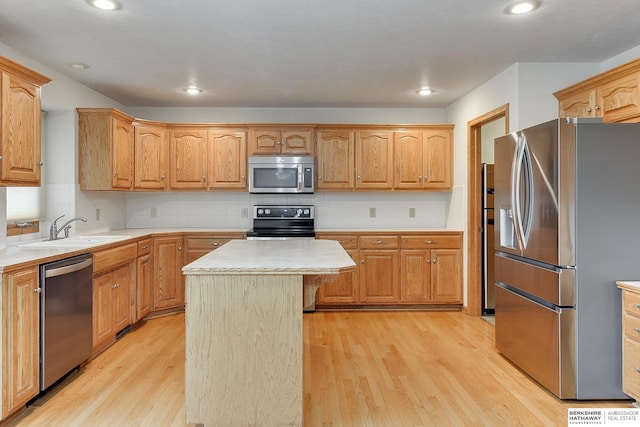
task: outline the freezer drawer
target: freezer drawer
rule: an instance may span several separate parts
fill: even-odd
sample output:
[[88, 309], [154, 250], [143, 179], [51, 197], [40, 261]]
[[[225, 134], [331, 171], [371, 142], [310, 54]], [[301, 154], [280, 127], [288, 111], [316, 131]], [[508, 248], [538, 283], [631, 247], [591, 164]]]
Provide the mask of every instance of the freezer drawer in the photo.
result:
[[552, 310], [503, 287], [500, 283], [496, 287], [495, 334], [496, 347], [501, 353], [543, 386], [562, 399], [571, 399], [576, 398], [574, 335], [574, 321], [575, 311], [571, 309], [563, 309]]
[[558, 306], [575, 306], [576, 302], [575, 295], [576, 271], [572, 269], [563, 269], [550, 266], [546, 268], [529, 262], [512, 258], [508, 255], [498, 252], [494, 258], [494, 268], [495, 280], [517, 288], [529, 294]]

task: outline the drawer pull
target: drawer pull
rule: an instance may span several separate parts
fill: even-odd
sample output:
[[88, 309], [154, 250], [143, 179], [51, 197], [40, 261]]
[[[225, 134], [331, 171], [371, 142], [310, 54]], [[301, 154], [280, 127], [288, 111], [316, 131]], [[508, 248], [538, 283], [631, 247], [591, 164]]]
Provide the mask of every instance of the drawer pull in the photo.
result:
[[430, 244], [435, 244], [438, 242], [434, 240], [427, 240], [423, 243]]
[[372, 241], [372, 243], [378, 245], [382, 244], [386, 244], [386, 241], [382, 240], [376, 240]]
[[640, 372], [640, 367], [635, 367], [635, 369], [639, 374]]
[[638, 333], [640, 333], [640, 328], [636, 327], [634, 327], [634, 330]]
[[636, 308], [640, 309], [640, 304], [638, 303], [636, 303], [635, 306]]
[[209, 242], [208, 245], [213, 246], [219, 246], [219, 242]]

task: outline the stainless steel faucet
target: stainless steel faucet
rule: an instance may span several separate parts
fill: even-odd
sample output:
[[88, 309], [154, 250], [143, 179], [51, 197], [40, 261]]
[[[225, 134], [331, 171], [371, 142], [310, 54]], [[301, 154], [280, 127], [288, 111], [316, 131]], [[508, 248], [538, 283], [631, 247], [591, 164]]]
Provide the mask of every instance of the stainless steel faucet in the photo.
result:
[[52, 224], [50, 228], [50, 235], [49, 240], [56, 240], [60, 239], [59, 234], [62, 231], [64, 231], [64, 238], [69, 238], [69, 231], [71, 227], [71, 222], [78, 221], [87, 222], [86, 218], [80, 217], [76, 217], [71, 219], [65, 223], [64, 223], [59, 229], [57, 225], [57, 221], [66, 215], [62, 215], [55, 219]]

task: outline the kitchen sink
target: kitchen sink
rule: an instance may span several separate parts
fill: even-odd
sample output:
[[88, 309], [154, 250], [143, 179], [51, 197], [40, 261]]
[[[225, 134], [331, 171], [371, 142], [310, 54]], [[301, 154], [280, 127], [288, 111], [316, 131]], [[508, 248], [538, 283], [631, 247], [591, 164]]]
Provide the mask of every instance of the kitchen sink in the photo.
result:
[[130, 238], [132, 236], [122, 235], [90, 235], [88, 236], [78, 236], [69, 238], [54, 240], [49, 240], [27, 243], [17, 245], [20, 247], [33, 248], [83, 248], [113, 242]]

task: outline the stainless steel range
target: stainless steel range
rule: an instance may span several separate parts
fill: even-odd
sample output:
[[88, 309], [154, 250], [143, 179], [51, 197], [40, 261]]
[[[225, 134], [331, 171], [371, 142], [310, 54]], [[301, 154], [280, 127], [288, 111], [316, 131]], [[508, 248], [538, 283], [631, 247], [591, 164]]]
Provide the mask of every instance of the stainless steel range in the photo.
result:
[[253, 228], [247, 232], [247, 240], [284, 240], [304, 238], [309, 239], [315, 239], [315, 220], [314, 218], [315, 210], [313, 205], [254, 205], [253, 210]]

